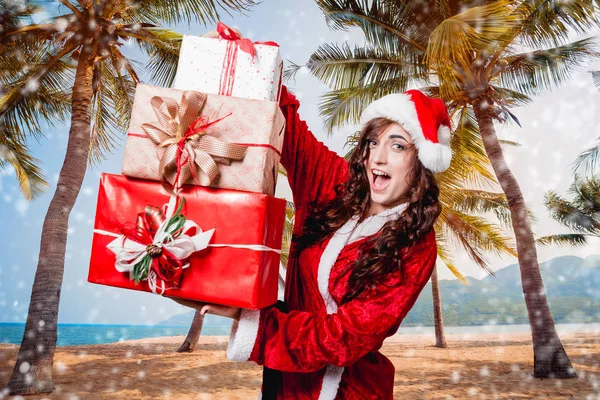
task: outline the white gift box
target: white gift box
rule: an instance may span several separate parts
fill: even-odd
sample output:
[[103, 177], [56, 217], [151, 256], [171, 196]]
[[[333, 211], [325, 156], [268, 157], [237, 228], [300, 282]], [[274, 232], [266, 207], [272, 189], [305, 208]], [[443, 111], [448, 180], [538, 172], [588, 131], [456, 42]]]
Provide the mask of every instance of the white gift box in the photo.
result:
[[175, 89], [200, 91], [205, 93], [278, 102], [282, 82], [283, 62], [277, 45], [272, 42], [254, 44], [255, 56], [253, 57], [237, 41], [220, 38], [208, 38], [187, 35], [183, 38], [174, 86]]

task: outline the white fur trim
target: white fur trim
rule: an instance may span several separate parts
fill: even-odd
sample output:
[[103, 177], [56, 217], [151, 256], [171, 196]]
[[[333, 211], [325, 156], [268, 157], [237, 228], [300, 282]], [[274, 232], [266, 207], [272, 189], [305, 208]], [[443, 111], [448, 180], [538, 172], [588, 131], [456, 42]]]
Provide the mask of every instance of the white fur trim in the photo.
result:
[[[320, 259], [318, 271], [318, 284], [320, 293], [325, 303], [328, 314], [337, 313], [338, 307], [329, 290], [329, 280], [332, 269], [339, 255], [345, 246], [359, 240], [377, 233], [387, 221], [397, 218], [406, 208], [408, 204], [404, 203], [397, 206], [365, 219], [365, 220], [358, 225], [358, 217], [353, 218], [336, 231], [328, 243]], [[328, 365], [323, 380], [319, 400], [333, 400], [337, 393], [344, 370], [344, 368], [332, 365]]]
[[318, 271], [318, 281], [319, 291], [325, 303], [327, 311], [327, 314], [332, 314], [337, 312], [337, 304], [333, 298], [332, 298], [328, 288], [330, 272], [336, 260], [343, 248], [347, 245], [350, 234], [354, 231], [357, 223], [357, 218], [352, 218], [336, 231], [328, 243], [320, 259]]
[[442, 124], [438, 129], [437, 136], [438, 134], [438, 139], [439, 143], [448, 146], [450, 145], [451, 131], [451, 129], [447, 126]]
[[[410, 95], [404, 94], [390, 94], [379, 99], [371, 103], [363, 112], [361, 116], [361, 124], [363, 125], [372, 119], [381, 117], [389, 119], [400, 124], [411, 136], [418, 150], [418, 157], [424, 166], [434, 172], [441, 172], [449, 167], [452, 154], [449, 145], [449, 141], [450, 133], [448, 128], [442, 125], [438, 131], [438, 143], [431, 142], [426, 139], [419, 121], [417, 111], [415, 105], [412, 101]], [[448, 129], [447, 136], [448, 140], [444, 142], [439, 136], [441, 128], [443, 137], [446, 133], [441, 127]]]
[[337, 394], [341, 380], [344, 371], [344, 367], [339, 367], [332, 365], [328, 365], [325, 372], [319, 397], [319, 400], [334, 400]]
[[258, 333], [260, 316], [260, 310], [252, 310], [242, 309], [242, 310], [239, 322], [234, 321], [230, 333], [227, 351], [227, 358], [233, 361], [248, 361], [254, 347]]
[[450, 165], [452, 154], [450, 147], [439, 143], [435, 143], [425, 140], [418, 143], [414, 141], [418, 149], [418, 155], [419, 159], [424, 166], [433, 172], [436, 173], [445, 171]]

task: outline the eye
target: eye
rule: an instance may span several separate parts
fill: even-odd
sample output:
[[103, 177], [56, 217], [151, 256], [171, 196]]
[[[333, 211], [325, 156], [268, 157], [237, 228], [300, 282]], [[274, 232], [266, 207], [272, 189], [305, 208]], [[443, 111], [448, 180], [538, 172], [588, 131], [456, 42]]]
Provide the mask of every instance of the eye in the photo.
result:
[[401, 151], [406, 150], [406, 147], [399, 143], [395, 143], [391, 146], [396, 150], [400, 150]]
[[367, 139], [367, 144], [369, 147], [373, 147], [377, 145], [377, 142], [375, 140], [371, 139]]

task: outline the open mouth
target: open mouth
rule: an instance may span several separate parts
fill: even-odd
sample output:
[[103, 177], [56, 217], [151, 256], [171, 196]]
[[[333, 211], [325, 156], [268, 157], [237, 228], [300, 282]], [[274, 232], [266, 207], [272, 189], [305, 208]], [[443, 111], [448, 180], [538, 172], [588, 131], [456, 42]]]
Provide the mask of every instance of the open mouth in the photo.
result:
[[377, 191], [379, 191], [383, 190], [389, 185], [391, 181], [391, 177], [386, 173], [380, 170], [374, 169], [372, 170], [373, 180], [373, 189]]

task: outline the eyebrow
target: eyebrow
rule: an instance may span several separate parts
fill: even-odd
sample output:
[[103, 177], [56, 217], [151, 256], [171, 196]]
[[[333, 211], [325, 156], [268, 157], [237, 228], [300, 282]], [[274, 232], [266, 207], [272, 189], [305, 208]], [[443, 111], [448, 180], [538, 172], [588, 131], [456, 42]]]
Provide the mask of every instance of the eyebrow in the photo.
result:
[[408, 141], [404, 136], [400, 135], [390, 135], [389, 138], [392, 139], [402, 139], [408, 143]]

